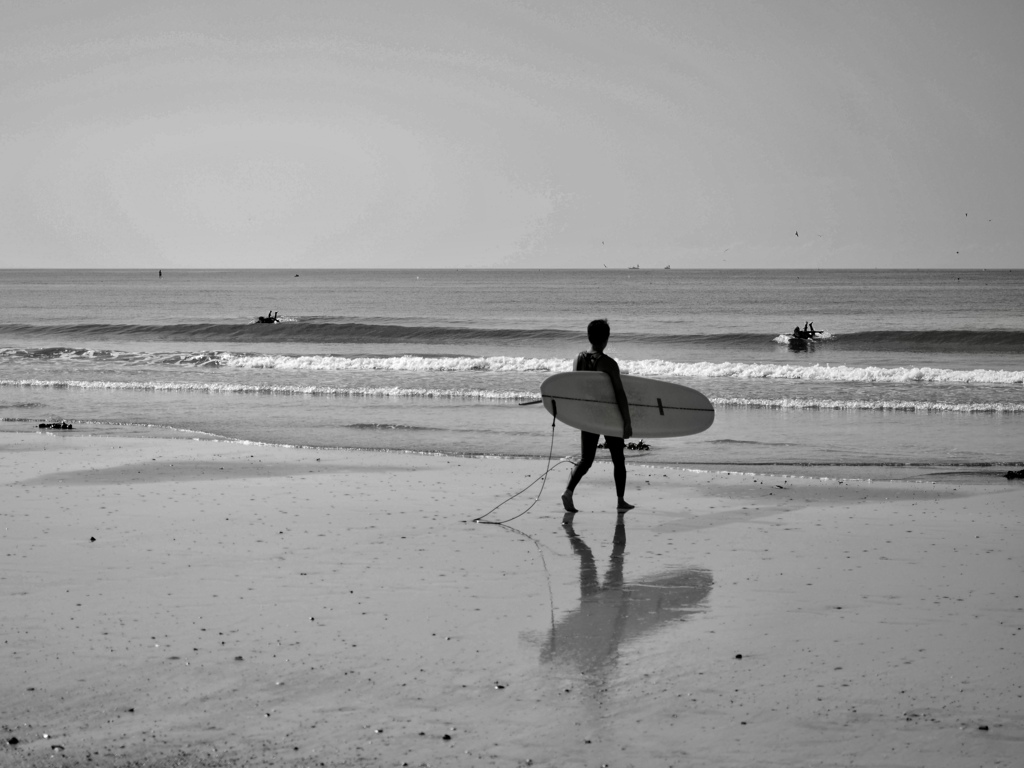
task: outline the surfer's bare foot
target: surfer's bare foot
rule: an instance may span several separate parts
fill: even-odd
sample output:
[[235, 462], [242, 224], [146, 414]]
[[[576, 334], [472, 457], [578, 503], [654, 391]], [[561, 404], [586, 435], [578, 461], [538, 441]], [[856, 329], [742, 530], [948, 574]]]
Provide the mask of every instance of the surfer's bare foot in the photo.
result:
[[617, 505], [617, 511], [621, 513], [635, 508], [635, 505], [630, 504], [623, 499], [625, 498], [619, 498]]
[[561, 498], [565, 512], [574, 513], [578, 511], [573, 504], [573, 495], [571, 491], [566, 491], [562, 494]]

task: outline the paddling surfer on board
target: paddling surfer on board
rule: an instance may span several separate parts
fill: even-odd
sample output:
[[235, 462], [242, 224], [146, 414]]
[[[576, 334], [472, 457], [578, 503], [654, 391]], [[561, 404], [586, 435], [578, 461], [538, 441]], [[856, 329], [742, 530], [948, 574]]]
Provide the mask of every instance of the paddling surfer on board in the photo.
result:
[[[625, 501], [626, 469], [624, 455], [624, 442], [633, 434], [627, 400], [622, 384], [618, 365], [615, 360], [603, 353], [610, 336], [610, 329], [607, 320], [599, 319], [591, 322], [587, 330], [592, 349], [580, 353], [575, 360], [575, 371], [602, 371], [610, 377], [618, 406], [623, 419], [623, 434], [619, 436], [605, 435], [605, 443], [610, 452], [613, 464], [613, 473], [617, 496], [617, 512], [622, 513], [635, 507]], [[563, 523], [571, 522], [573, 514], [578, 511], [573, 504], [573, 492], [578, 484], [591, 467], [595, 458], [600, 435], [583, 431], [581, 435], [581, 458], [571, 475], [567, 488], [561, 497], [566, 514], [563, 518]]]

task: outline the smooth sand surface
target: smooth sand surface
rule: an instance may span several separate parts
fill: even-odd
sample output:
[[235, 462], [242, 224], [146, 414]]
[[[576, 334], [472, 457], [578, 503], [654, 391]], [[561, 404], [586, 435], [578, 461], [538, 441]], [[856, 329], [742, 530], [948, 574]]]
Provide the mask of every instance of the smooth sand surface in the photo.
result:
[[[580, 514], [564, 529], [559, 498], [569, 468], [556, 468], [539, 503], [509, 528], [469, 522], [543, 473], [545, 462], [290, 449], [191, 440], [94, 438], [80, 433], [0, 433], [0, 611], [0, 765], [197, 766], [422, 766], [1024, 766], [1024, 483], [970, 487], [699, 473], [631, 465], [627, 497], [637, 506], [617, 528], [610, 466], [598, 464], [575, 493]], [[490, 516], [497, 520], [523, 511], [535, 496], [536, 486]]]

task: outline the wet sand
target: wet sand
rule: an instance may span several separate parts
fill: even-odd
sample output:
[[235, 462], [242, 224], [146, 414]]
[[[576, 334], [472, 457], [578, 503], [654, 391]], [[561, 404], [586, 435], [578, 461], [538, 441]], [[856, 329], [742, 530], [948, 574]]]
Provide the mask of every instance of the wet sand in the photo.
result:
[[[470, 522], [542, 474], [544, 462], [309, 450], [185, 440], [95, 438], [80, 433], [0, 433], [2, 476], [0, 765], [201, 766], [241, 765], [652, 766], [906, 766], [1019, 765], [1024, 743], [1024, 483], [966, 486], [705, 473], [631, 465], [628, 498], [638, 506], [618, 526], [609, 466], [598, 464], [576, 492], [576, 520], [564, 528], [559, 496], [569, 469], [556, 468], [538, 505], [507, 528]], [[488, 518], [502, 519], [522, 512], [536, 495], [537, 485]]]

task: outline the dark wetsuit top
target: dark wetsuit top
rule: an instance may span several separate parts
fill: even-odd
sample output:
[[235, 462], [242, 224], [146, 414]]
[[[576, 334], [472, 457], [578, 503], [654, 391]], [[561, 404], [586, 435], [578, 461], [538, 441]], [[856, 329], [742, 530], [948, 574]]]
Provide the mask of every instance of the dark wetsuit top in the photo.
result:
[[[575, 371], [599, 371], [598, 365], [598, 361], [606, 357], [603, 353], [595, 352], [592, 350], [586, 350], [579, 353], [575, 362]], [[623, 437], [614, 436], [606, 436], [606, 443], [623, 443]], [[613, 366], [617, 369], [617, 364], [609, 358]], [[594, 433], [582, 432], [587, 436]], [[593, 445], [596, 449], [596, 438]]]
[[575, 366], [575, 371], [598, 371], [597, 362], [604, 354], [587, 350], [579, 353], [576, 359]]

